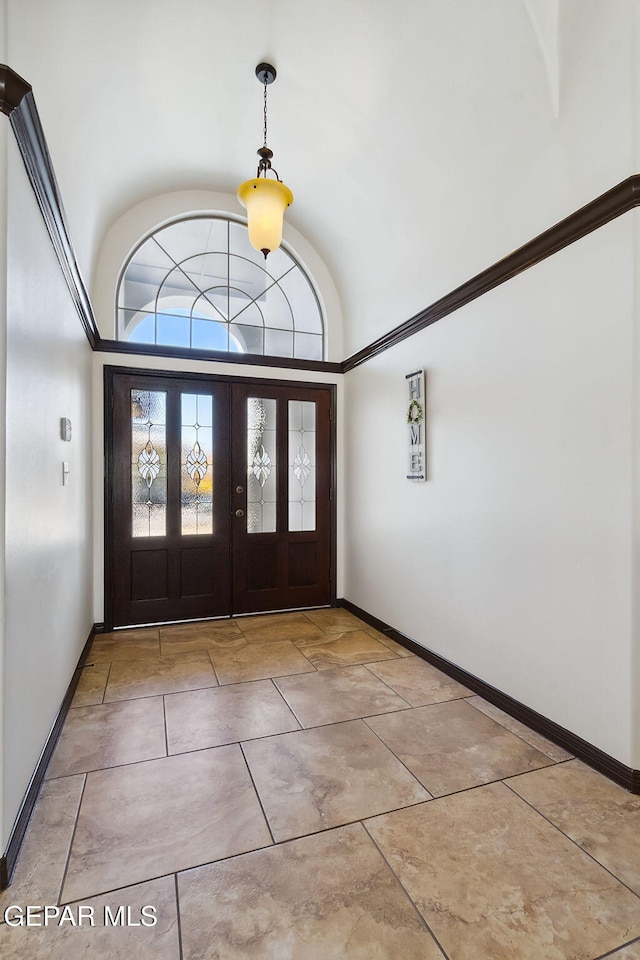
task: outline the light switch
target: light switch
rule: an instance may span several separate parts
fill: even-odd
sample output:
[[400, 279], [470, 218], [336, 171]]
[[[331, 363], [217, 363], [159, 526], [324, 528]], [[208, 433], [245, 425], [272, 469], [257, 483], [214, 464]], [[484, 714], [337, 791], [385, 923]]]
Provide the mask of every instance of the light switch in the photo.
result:
[[70, 468], [68, 462], [63, 462], [62, 467], [62, 479], [63, 485], [67, 485], [69, 481]]

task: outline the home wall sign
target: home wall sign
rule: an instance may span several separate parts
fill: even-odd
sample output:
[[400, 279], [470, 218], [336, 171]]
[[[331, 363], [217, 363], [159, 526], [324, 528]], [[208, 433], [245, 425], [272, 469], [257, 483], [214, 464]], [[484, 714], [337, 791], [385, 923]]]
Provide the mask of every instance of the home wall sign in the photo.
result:
[[406, 379], [408, 391], [406, 419], [408, 435], [408, 469], [407, 478], [413, 481], [426, 482], [425, 407], [426, 396], [425, 389], [425, 375], [424, 370], [418, 370], [406, 375]]

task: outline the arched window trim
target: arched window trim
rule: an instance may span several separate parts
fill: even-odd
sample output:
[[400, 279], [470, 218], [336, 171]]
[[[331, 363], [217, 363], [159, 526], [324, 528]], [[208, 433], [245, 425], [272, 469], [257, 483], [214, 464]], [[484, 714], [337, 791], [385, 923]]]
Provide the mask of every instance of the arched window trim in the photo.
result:
[[[171, 348], [172, 344], [164, 344], [157, 341], [157, 327], [158, 307], [162, 299], [162, 289], [176, 269], [194, 286], [194, 298], [185, 295], [181, 311], [189, 311], [189, 348], [196, 352], [211, 350], [220, 353], [246, 353], [286, 362], [290, 360], [313, 363], [325, 361], [327, 347], [326, 324], [321, 298], [315, 282], [286, 240], [280, 245], [292, 263], [287, 270], [275, 274], [269, 270], [269, 262], [263, 263], [256, 256], [255, 260], [230, 250], [230, 224], [236, 224], [246, 230], [246, 220], [231, 213], [207, 211], [178, 215], [157, 224], [143, 235], [130, 250], [119, 271], [115, 290], [116, 336], [120, 342], [134, 344], [142, 342], [130, 340], [126, 331], [132, 331], [145, 316], [155, 315], [153, 343], [147, 345]], [[212, 253], [220, 253], [226, 257], [244, 261], [261, 270], [269, 280], [256, 297], [250, 297], [242, 288], [235, 286], [232, 281], [204, 289], [199, 287], [181, 266], [187, 262]], [[142, 247], [151, 239], [174, 265], [166, 272], [152, 301], [135, 310], [123, 303], [122, 290], [127, 270]], [[227, 225], [226, 250], [200, 250], [178, 260], [157, 240], [160, 233], [178, 224], [197, 220], [219, 220]], [[205, 299], [209, 310], [220, 314], [218, 322], [227, 326], [227, 339], [235, 342], [236, 350], [196, 347], [192, 347], [194, 313], [198, 314], [197, 303]], [[283, 279], [296, 269], [300, 272], [311, 292], [317, 314], [318, 332], [297, 329], [296, 313], [290, 297], [280, 285]], [[233, 327], [244, 311], [253, 307], [259, 312], [261, 323], [249, 325], [262, 330], [262, 350], [249, 349], [240, 343], [241, 334]], [[275, 287], [278, 287], [286, 305], [291, 325], [268, 325], [258, 299]], [[247, 304], [229, 321], [206, 294], [216, 288], [235, 290], [249, 298]], [[292, 335], [292, 356], [265, 351], [265, 331], [283, 332]], [[320, 339], [321, 353], [319, 357], [304, 357], [296, 353], [296, 335], [316, 337]], [[216, 321], [214, 317], [203, 315], [200, 319]], [[130, 312], [131, 316], [127, 321], [125, 312]]]

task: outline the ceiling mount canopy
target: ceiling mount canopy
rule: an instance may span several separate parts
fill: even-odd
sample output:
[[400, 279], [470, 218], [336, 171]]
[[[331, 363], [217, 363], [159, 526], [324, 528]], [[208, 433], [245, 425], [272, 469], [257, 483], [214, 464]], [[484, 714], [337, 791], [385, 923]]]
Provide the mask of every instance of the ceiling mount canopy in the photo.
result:
[[[273, 151], [267, 146], [267, 87], [277, 78], [276, 69], [269, 63], [259, 63], [255, 70], [256, 76], [264, 89], [263, 94], [264, 102], [263, 145], [257, 152], [260, 159], [258, 165], [256, 178], [246, 181], [239, 186], [237, 194], [239, 201], [247, 210], [249, 239], [253, 247], [263, 253], [265, 260], [269, 253], [281, 245], [284, 213], [293, 201], [293, 193], [280, 179], [277, 172], [272, 166]], [[269, 173], [273, 174], [275, 179], [268, 178]]]

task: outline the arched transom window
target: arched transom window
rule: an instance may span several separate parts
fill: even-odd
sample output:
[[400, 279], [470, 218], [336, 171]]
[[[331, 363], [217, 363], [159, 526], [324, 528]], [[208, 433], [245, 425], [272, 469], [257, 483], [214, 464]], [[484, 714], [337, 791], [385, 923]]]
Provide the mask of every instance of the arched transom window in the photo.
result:
[[117, 339], [147, 344], [314, 360], [324, 360], [323, 320], [319, 302], [309, 278], [291, 254], [282, 246], [269, 254], [267, 260], [250, 246], [246, 224], [221, 216], [193, 216], [165, 225], [143, 240], [130, 256], [121, 272], [117, 295]]

